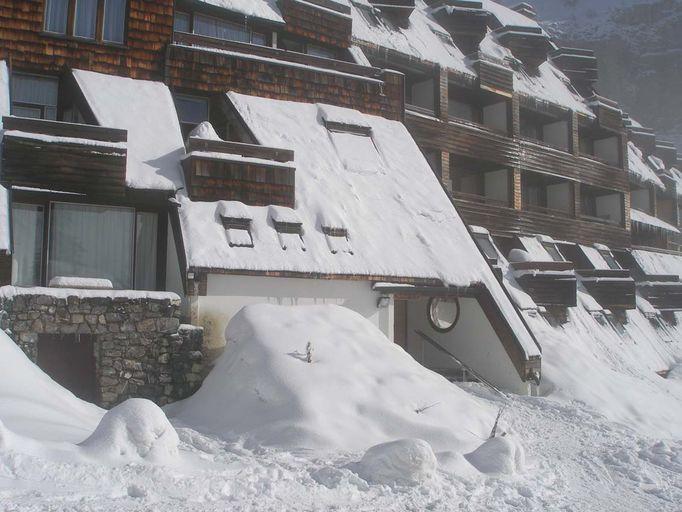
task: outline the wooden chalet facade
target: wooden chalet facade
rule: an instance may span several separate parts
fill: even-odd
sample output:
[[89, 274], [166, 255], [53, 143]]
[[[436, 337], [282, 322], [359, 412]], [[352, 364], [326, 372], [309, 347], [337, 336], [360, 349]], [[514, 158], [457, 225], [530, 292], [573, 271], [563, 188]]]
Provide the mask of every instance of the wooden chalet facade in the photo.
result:
[[[320, 301], [353, 305], [415, 356], [425, 347], [414, 340], [415, 325], [463, 351], [470, 364], [482, 368], [502, 385], [525, 392], [540, 378], [540, 349], [504, 282], [512, 275], [537, 309], [564, 310], [578, 305], [581, 285], [606, 309], [634, 309], [635, 288], [628, 256], [634, 246], [679, 249], [679, 215], [675, 148], [626, 123], [618, 105], [594, 92], [598, 63], [591, 52], [557, 47], [535, 21], [529, 4], [492, 13], [478, 1], [237, 0], [228, 8], [202, 0], [94, 0], [87, 5], [75, 0], [0, 0], [0, 86], [5, 69], [8, 107], [2, 114], [2, 176], [11, 218], [7, 246], [0, 253], [0, 285], [46, 288], [63, 276], [108, 279], [115, 291], [178, 293], [183, 303], [169, 302], [169, 319], [182, 319], [205, 327], [204, 353], [222, 351], [224, 324], [249, 300]], [[464, 248], [488, 263], [469, 284], [449, 284], [445, 272], [399, 265], [340, 265], [340, 258], [363, 258], [357, 230], [340, 213], [346, 204], [307, 223], [299, 217], [318, 181], [308, 175], [325, 167], [308, 156], [317, 149], [303, 144], [293, 150], [279, 125], [264, 134], [247, 109], [299, 113], [293, 104], [302, 104], [311, 127], [324, 135], [317, 146], [330, 145], [345, 171], [336, 185], [352, 190], [359, 176], [374, 175], [355, 161], [354, 149], [375, 159], [379, 174], [397, 182], [405, 177], [393, 161], [396, 154], [417, 159], [410, 172], [418, 173], [425, 157], [458, 214], [451, 223], [485, 228], [489, 244], [477, 251], [469, 232]], [[525, 251], [522, 239], [539, 235], [559, 241], [562, 259], [513, 259], [512, 250]], [[634, 141], [647, 159], [662, 165], [654, 173], [663, 186], [632, 178], [629, 143]], [[258, 259], [263, 233], [270, 234], [276, 250], [309, 258], [308, 267], [285, 261], [269, 267]], [[609, 246], [623, 266], [601, 268], [580, 251], [597, 243]], [[671, 309], [667, 288], [638, 284], [636, 290], [662, 311]], [[214, 233], [221, 244], [210, 256], [194, 250], [196, 225]], [[108, 259], [93, 248], [103, 239], [119, 240], [120, 253]], [[100, 401], [109, 406], [123, 397], [114, 384], [99, 387]], [[28, 330], [21, 343], [35, 356], [39, 334]], [[506, 361], [486, 360], [481, 347], [492, 340], [499, 343], [490, 351]], [[174, 399], [191, 389], [184, 380], [163, 398]], [[403, 148], [376, 140], [393, 129]], [[158, 394], [158, 374], [137, 387]], [[437, 308], [446, 318], [456, 308], [456, 320], [441, 330]], [[648, 216], [674, 228], [649, 232]], [[177, 334], [163, 322], [155, 320], [160, 337]], [[267, 293], [275, 278], [283, 289], [281, 298]], [[176, 367], [192, 367], [180, 349]], [[412, 177], [429, 188], [433, 175]], [[255, 256], [241, 260], [233, 255], [250, 249]], [[329, 206], [342, 196], [325, 190]], [[631, 203], [648, 206], [633, 217]], [[80, 219], [89, 219], [77, 234], [73, 224]], [[396, 125], [371, 124], [365, 115]], [[467, 319], [458, 327], [461, 310]], [[141, 144], [148, 135], [155, 144]]]

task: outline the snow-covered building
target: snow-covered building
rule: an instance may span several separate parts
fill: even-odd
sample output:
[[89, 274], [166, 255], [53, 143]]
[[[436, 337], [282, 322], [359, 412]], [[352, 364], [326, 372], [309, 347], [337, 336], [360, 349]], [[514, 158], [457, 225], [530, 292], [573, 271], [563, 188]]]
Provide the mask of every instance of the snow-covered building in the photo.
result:
[[[256, 0], [97, 1], [96, 11], [75, 0], [0, 1], [0, 113], [2, 120], [0, 267], [6, 326], [32, 358], [63, 369], [74, 356], [85, 369], [80, 382], [105, 406], [136, 394], [167, 401], [186, 395], [199, 385], [202, 361], [224, 350], [227, 324], [247, 303], [268, 302], [284, 304], [339, 303], [361, 314], [422, 363], [455, 379], [467, 372], [516, 392], [529, 392], [541, 377], [541, 342], [529, 327], [528, 312], [564, 323], [570, 308], [612, 309], [620, 315], [636, 307], [630, 265], [633, 226], [672, 223], [652, 210], [629, 208], [647, 194], [630, 191], [632, 182], [666, 191], [681, 175], [667, 164], [671, 147], [644, 152], [636, 140], [631, 145], [619, 106], [595, 93], [596, 59], [587, 51], [556, 47], [526, 3], [514, 11], [492, 1]], [[658, 157], [666, 169], [650, 169]]]

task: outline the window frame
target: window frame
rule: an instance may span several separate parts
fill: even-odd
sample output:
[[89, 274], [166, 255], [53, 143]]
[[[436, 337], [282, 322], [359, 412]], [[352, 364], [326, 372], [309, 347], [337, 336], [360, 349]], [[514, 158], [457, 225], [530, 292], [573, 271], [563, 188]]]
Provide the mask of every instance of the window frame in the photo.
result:
[[130, 10], [130, 0], [124, 0], [125, 4], [124, 24], [122, 38], [122, 42], [112, 41], [104, 38], [105, 28], [105, 4], [107, 0], [97, 0], [97, 9], [95, 25], [95, 35], [93, 38], [76, 35], [76, 6], [77, 0], [68, 0], [68, 7], [66, 27], [65, 32], [55, 32], [48, 30], [48, 23], [47, 16], [48, 10], [47, 6], [51, 0], [45, 0], [42, 2], [43, 8], [43, 19], [42, 34], [46, 36], [70, 39], [81, 42], [107, 45], [121, 47], [126, 47], [128, 39], [128, 22]]
[[[567, 260], [560, 251], [556, 243], [552, 242], [544, 241], [540, 241], [543, 248], [555, 262], [564, 262]], [[556, 251], [556, 256], [552, 253]], [[556, 257], [557, 256], [561, 259], [557, 259]]]
[[[40, 110], [40, 117], [37, 119], [50, 120], [57, 120], [59, 116], [59, 102], [61, 81], [58, 76], [33, 73], [27, 73], [19, 71], [13, 71], [10, 76], [10, 109], [11, 115], [19, 117], [26, 117], [15, 114], [15, 105], [22, 108], [32, 108]], [[54, 105], [48, 105], [19, 101], [15, 100], [15, 96], [13, 89], [15, 85], [16, 76], [31, 77], [50, 80], [56, 84], [56, 101]], [[54, 108], [55, 115], [54, 119], [45, 117], [46, 108]]]
[[[183, 137], [183, 139], [187, 138], [189, 134], [199, 123], [192, 123], [182, 120], [180, 114], [180, 110], [178, 107], [177, 99], [182, 99], [205, 102], [206, 106], [206, 121], [211, 121], [211, 101], [209, 97], [179, 92], [173, 92], [172, 96], [178, 119]], [[185, 136], [185, 128], [191, 126], [189, 129]]]
[[[224, 41], [228, 41], [245, 44], [249, 44], [267, 47], [271, 46], [271, 33], [266, 30], [255, 29], [250, 23], [246, 24], [240, 24], [236, 19], [223, 18], [202, 12], [183, 10], [176, 10], [173, 19], [173, 31], [176, 32], [191, 34], [203, 37], [210, 37]], [[196, 32], [196, 17], [198, 16], [209, 19], [218, 20], [216, 21], [238, 26], [242, 26], [246, 29], [248, 37], [248, 42], [205, 35]], [[175, 21], [178, 14], [187, 17], [188, 27], [188, 31], [177, 30], [175, 26]], [[263, 37], [264, 44], [254, 42], [254, 33]]]
[[48, 275], [51, 217], [52, 203], [66, 203], [87, 206], [126, 208], [132, 209], [134, 218], [133, 224], [132, 269], [132, 289], [136, 289], [136, 256], [137, 214], [143, 212], [153, 213], [157, 214], [156, 249], [156, 266], [155, 289], [149, 291], [164, 291], [166, 287], [166, 262], [168, 246], [167, 242], [169, 214], [167, 210], [161, 205], [111, 201], [107, 200], [98, 201], [86, 196], [66, 193], [56, 193], [44, 191], [32, 191], [20, 189], [13, 189], [11, 205], [15, 203], [43, 206], [43, 227], [40, 274], [40, 282], [38, 286], [48, 286], [49, 282]]

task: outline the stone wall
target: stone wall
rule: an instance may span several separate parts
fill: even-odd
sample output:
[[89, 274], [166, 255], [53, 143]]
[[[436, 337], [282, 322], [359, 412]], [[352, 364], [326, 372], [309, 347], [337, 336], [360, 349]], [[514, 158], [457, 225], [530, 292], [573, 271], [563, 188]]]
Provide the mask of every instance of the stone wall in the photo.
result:
[[109, 408], [130, 397], [141, 397], [150, 399], [161, 405], [189, 396], [200, 386], [203, 374], [202, 329], [190, 326], [180, 326], [180, 298], [173, 293], [100, 290], [72, 290], [45, 288], [26, 289], [5, 287], [0, 289], [0, 327], [4, 328], [32, 361], [37, 362], [40, 336], [44, 334], [84, 334], [93, 336], [98, 405]]

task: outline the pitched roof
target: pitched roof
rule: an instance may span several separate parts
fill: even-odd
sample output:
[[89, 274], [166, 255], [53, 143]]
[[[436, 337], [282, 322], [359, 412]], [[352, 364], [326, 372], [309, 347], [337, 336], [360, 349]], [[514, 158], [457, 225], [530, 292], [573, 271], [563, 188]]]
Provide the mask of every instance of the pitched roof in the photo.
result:
[[[260, 144], [294, 150], [296, 171], [296, 213], [301, 222], [305, 251], [298, 247], [284, 249], [272, 222], [269, 207], [243, 206], [250, 212], [253, 247], [230, 247], [219, 213], [222, 208], [220, 202], [195, 202], [182, 197], [179, 211], [189, 268], [220, 269], [232, 271], [292, 272], [305, 274], [344, 275], [441, 280], [446, 285], [464, 287], [481, 283], [489, 289], [528, 353], [534, 353], [535, 346], [446, 194], [414, 141], [401, 123], [337, 107], [289, 102], [229, 93], [228, 99]], [[350, 123], [371, 127], [371, 136], [354, 135], [365, 151], [374, 151], [375, 168], [359, 168], [346, 160], [349, 147], [335, 139], [337, 135], [348, 136], [327, 129], [324, 123], [337, 120]], [[347, 230], [347, 240], [339, 227]]]
[[168, 87], [161, 82], [139, 80], [80, 70], [73, 70], [73, 74], [99, 125], [107, 127], [128, 130], [126, 184], [129, 188], [173, 191], [184, 186], [180, 162], [185, 150], [176, 110]]

